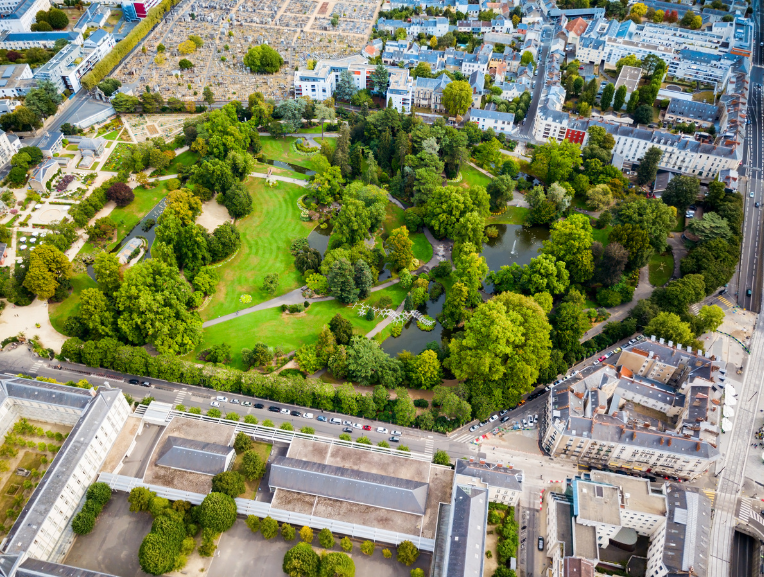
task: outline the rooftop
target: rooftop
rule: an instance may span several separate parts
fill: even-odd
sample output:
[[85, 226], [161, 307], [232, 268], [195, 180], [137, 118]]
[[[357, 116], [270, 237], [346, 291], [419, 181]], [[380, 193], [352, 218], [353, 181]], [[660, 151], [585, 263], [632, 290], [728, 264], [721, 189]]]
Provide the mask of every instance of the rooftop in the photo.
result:
[[641, 68], [629, 66], [623, 66], [615, 85], [616, 91], [620, 86], [625, 85], [628, 93], [632, 93], [638, 87], [643, 71]]
[[486, 534], [486, 524], [488, 505], [488, 494], [486, 490], [474, 487], [456, 484], [454, 490], [449, 530], [449, 541], [447, 547], [447, 577], [482, 577]]
[[680, 487], [672, 484], [668, 487], [667, 499], [669, 506], [663, 553], [663, 562], [670, 575], [674, 573], [688, 575], [691, 570], [695, 577], [706, 577], [708, 573], [708, 552], [710, 543], [711, 503], [706, 495], [694, 489]]
[[168, 436], [159, 454], [157, 465], [209, 475], [215, 475], [225, 471], [230, 458], [234, 452], [233, 448], [229, 446], [172, 436]]
[[509, 489], [516, 491], [522, 491], [522, 484], [523, 474], [521, 470], [512, 469], [488, 463], [483, 465], [477, 462], [470, 462], [459, 458], [456, 463], [456, 474], [479, 478], [484, 483], [491, 486]]
[[682, 100], [680, 99], [671, 99], [665, 114], [680, 116], [691, 120], [695, 119], [707, 122], [715, 122], [719, 116], [719, 108], [714, 105], [702, 102]]
[[593, 481], [604, 483], [620, 487], [623, 495], [626, 508], [634, 511], [661, 516], [666, 515], [666, 500], [662, 492], [653, 492], [649, 480], [626, 475], [603, 471], [592, 470], [590, 476]]
[[573, 480], [574, 514], [580, 521], [592, 521], [596, 523], [617, 526], [621, 526], [620, 510], [619, 489], [615, 486], [583, 481], [577, 479]]

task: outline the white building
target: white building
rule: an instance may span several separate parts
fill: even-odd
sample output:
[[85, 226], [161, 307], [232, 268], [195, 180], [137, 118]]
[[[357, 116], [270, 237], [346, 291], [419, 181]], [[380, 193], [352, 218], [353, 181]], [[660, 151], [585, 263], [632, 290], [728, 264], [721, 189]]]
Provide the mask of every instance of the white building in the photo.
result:
[[489, 110], [484, 110], [476, 108], [472, 108], [469, 112], [469, 117], [468, 121], [475, 122], [481, 130], [493, 129], [497, 133], [511, 134], [513, 128], [514, 114]]
[[62, 93], [66, 88], [72, 92], [78, 92], [81, 87], [80, 80], [88, 72], [102, 59], [108, 54], [115, 45], [115, 38], [103, 29], [99, 29], [92, 34], [81, 46], [74, 44], [67, 45], [43, 66], [35, 71], [34, 79], [47, 79], [54, 83]]
[[380, 18], [376, 25], [378, 30], [386, 31], [395, 35], [396, 31], [400, 28], [404, 29], [408, 38], [417, 37], [420, 33], [424, 33], [429, 38], [433, 36], [438, 37], [445, 35], [449, 30], [449, 22], [447, 18], [443, 17], [412, 17], [410, 21], [396, 20], [388, 20], [384, 18]]
[[72, 538], [70, 520], [80, 506], [88, 486], [95, 480], [100, 467], [130, 413], [130, 409], [121, 391], [114, 389], [89, 390], [19, 378], [10, 378], [0, 381], [0, 430], [4, 435], [20, 417], [46, 422], [66, 424], [74, 427], [5, 539], [3, 552], [10, 555], [25, 554], [41, 561], [60, 561], [66, 551], [68, 540]]
[[57, 40], [65, 40], [71, 44], [82, 44], [83, 40], [82, 33], [67, 31], [55, 32], [13, 32], [5, 31], [0, 34], [0, 48], [8, 50], [22, 50], [33, 47], [53, 48]]
[[36, 86], [36, 81], [33, 80], [34, 76], [30, 67], [28, 64], [20, 64], [16, 65], [6, 65], [0, 66], [0, 97], [5, 98], [15, 98], [25, 96], [27, 92]]
[[473, 456], [468, 461], [459, 458], [456, 462], [456, 473], [455, 482], [460, 485], [473, 486], [487, 490], [489, 501], [515, 506], [519, 501], [522, 490], [523, 472], [506, 466], [502, 463], [488, 463], [483, 456], [479, 461], [475, 461]]
[[38, 11], [48, 11], [51, 7], [49, 0], [25, 0], [18, 2], [15, 0], [0, 0], [0, 26], [0, 30], [5, 30], [15, 32], [27, 32], [31, 31], [31, 25], [36, 22], [36, 15]]
[[9, 163], [12, 157], [17, 151], [9, 136], [13, 137], [16, 142], [19, 138], [14, 135], [9, 135], [0, 129], [0, 166], [4, 166]]

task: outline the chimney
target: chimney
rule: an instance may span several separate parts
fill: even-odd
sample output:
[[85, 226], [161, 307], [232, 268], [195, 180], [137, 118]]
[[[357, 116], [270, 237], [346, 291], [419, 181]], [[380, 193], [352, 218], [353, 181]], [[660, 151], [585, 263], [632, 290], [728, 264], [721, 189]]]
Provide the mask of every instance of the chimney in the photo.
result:
[[697, 442], [696, 445], [696, 451], [698, 451], [699, 452], [701, 447], [701, 443], [699, 442]]
[[504, 466], [502, 462], [498, 462], [497, 464], [497, 468], [503, 468], [503, 466]]
[[662, 446], [664, 444], [665, 440], [662, 436], [660, 439], [660, 445]]
[[669, 447], [670, 446], [672, 445], [672, 440], [673, 439], [669, 438], [667, 443]]
[[481, 457], [479, 461], [481, 465], [485, 465], [486, 463], [486, 459], [483, 457]]
[[473, 461], [475, 460], [473, 455], [470, 455], [469, 458], [469, 462], [471, 463], [475, 462]]

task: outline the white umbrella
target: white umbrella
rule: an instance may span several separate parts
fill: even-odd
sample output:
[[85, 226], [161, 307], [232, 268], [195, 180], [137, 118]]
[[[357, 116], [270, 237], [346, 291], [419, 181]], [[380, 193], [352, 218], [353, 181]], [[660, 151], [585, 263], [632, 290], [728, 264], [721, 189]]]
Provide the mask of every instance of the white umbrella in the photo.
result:
[[30, 237], [29, 240], [30, 243], [32, 243], [36, 242], [37, 239], [34, 237]]
[[21, 242], [26, 242], [26, 237], [20, 237], [19, 240]]
[[39, 233], [38, 231], [33, 231], [32, 234], [32, 236], [37, 237]]
[[737, 396], [737, 393], [733, 385], [729, 384], [726, 387], [726, 392], [727, 396]]
[[725, 396], [725, 406], [734, 406], [737, 404], [737, 400], [733, 397], [727, 396]]
[[730, 431], [732, 428], [732, 421], [726, 418], [725, 417], [722, 421], [722, 430], [725, 432]]
[[723, 408], [723, 413], [724, 417], [733, 417], [734, 415], [734, 410], [731, 406], [727, 405], [726, 404]]
[[25, 244], [24, 244], [20, 246], [20, 249], [23, 250], [27, 249], [27, 245]]

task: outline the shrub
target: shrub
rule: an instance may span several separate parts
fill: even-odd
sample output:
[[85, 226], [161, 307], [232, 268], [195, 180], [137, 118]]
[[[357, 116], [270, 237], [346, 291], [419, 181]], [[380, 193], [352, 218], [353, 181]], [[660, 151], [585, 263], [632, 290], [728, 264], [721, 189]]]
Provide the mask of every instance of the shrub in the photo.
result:
[[343, 550], [344, 551], [349, 553], [353, 548], [353, 544], [351, 540], [346, 536], [347, 537], [343, 537], [340, 541], [340, 545]]
[[295, 539], [296, 531], [289, 523], [284, 523], [281, 527], [281, 532], [282, 538], [286, 541], [291, 541]]
[[280, 425], [279, 429], [281, 430], [290, 431], [294, 431], [294, 428], [292, 424], [288, 422], [285, 422]]
[[362, 436], [357, 439], [355, 442], [359, 444], [372, 445], [372, 441], [367, 437], [366, 436]]
[[355, 564], [347, 554], [339, 552], [322, 553], [319, 573], [320, 577], [355, 577]]
[[315, 434], [315, 429], [309, 426], [305, 426], [300, 428], [300, 432], [306, 434]]
[[244, 422], [248, 424], [256, 424], [258, 423], [258, 419], [253, 415], [246, 415], [244, 418]]
[[259, 454], [253, 450], [249, 450], [243, 455], [240, 469], [241, 473], [247, 481], [253, 481], [262, 477], [265, 471], [265, 464]]
[[314, 536], [313, 530], [309, 526], [304, 526], [300, 529], [299, 533], [301, 540], [306, 543], [312, 543]]
[[490, 510], [488, 516], [488, 523], [492, 525], [495, 525], [501, 523], [502, 519], [501, 515], [498, 511], [494, 510]]
[[597, 296], [597, 302], [600, 306], [608, 308], [616, 306], [621, 303], [621, 295], [618, 291], [607, 288], [603, 288], [598, 291]]
[[71, 525], [73, 532], [79, 535], [84, 535], [88, 534], [93, 530], [95, 523], [95, 517], [89, 512], [83, 510], [76, 514], [72, 520]]
[[429, 403], [427, 400], [423, 399], [414, 399], [413, 403], [415, 407], [424, 408], [429, 408]]
[[384, 558], [388, 559], [392, 558], [392, 553], [389, 549], [385, 548], [382, 551]]
[[87, 493], [87, 500], [92, 500], [99, 504], [103, 507], [108, 503], [112, 496], [111, 489], [106, 483], [100, 482], [96, 482], [89, 487]]
[[434, 454], [432, 463], [446, 466], [450, 465], [450, 458], [447, 452], [439, 450]]
[[423, 569], [419, 568], [414, 568], [416, 569], [412, 569], [410, 573], [410, 577], [425, 577], [425, 573], [424, 573]]
[[236, 437], [234, 444], [234, 448], [237, 454], [240, 454], [250, 450], [253, 446], [253, 440], [250, 436], [243, 432], [239, 432]]
[[282, 568], [285, 574], [303, 577], [316, 577], [319, 571], [320, 559], [318, 555], [309, 544], [303, 542], [296, 545], [287, 551], [284, 556]]
[[397, 548], [397, 560], [407, 566], [409, 566], [416, 562], [419, 555], [419, 550], [411, 541], [405, 540], [399, 544]]
[[362, 543], [360, 547], [362, 553], [368, 556], [372, 555], [375, 549], [375, 543], [371, 541], [367, 540]]
[[215, 541], [218, 537], [220, 535], [213, 530], [205, 527], [202, 534], [202, 542], [198, 550], [201, 557], [211, 557], [214, 553], [217, 547]]
[[259, 517], [252, 515], [248, 515], [245, 522], [248, 528], [254, 533], [258, 532], [260, 528], [260, 521]]
[[234, 498], [245, 492], [245, 488], [244, 477], [239, 473], [235, 471], [225, 471], [214, 476], [212, 480], [212, 491], [222, 493]]
[[399, 323], [396, 323], [391, 325], [391, 334], [393, 337], [397, 337], [401, 335], [403, 329], [403, 325]]
[[260, 531], [263, 537], [267, 540], [274, 538], [278, 532], [279, 527], [277, 521], [269, 516], [260, 521]]
[[323, 528], [319, 533], [318, 537], [319, 543], [323, 548], [328, 549], [332, 548], [335, 542], [334, 537], [331, 532], [328, 528]]

